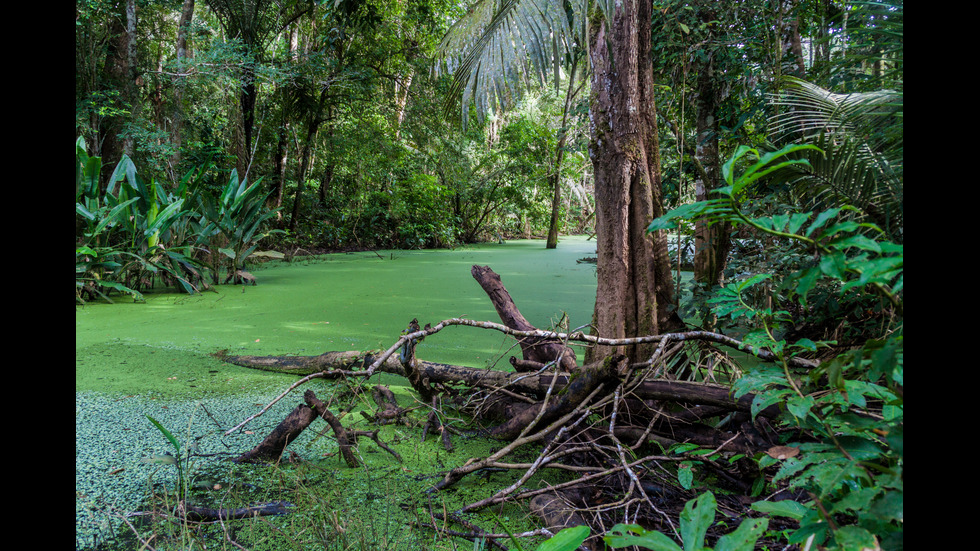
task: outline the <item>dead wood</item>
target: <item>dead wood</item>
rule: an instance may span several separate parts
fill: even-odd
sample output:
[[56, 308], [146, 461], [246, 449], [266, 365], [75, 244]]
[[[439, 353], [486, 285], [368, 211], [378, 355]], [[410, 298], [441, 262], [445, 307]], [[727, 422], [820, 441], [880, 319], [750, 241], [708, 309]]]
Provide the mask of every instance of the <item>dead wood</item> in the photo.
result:
[[[257, 446], [234, 460], [239, 463], [268, 463], [278, 461], [288, 444], [292, 442], [317, 418], [323, 418], [328, 424], [333, 432], [342, 456], [349, 467], [356, 468], [362, 464], [354, 452], [357, 437], [365, 436], [371, 438], [378, 446], [392, 454], [400, 462], [402, 457], [378, 438], [378, 431], [355, 431], [344, 428], [337, 417], [331, 413], [324, 403], [317, 398], [312, 390], [307, 390], [304, 394], [304, 403], [299, 405]], [[375, 390], [375, 398], [379, 403], [388, 406], [395, 404], [393, 395], [389, 389], [379, 386]], [[401, 408], [392, 415], [385, 414], [378, 416], [384, 418], [395, 418], [401, 415]]]
[[[518, 392], [541, 396], [554, 383], [555, 388], [562, 389], [568, 384], [569, 377], [567, 373], [554, 374], [549, 372], [538, 374], [507, 372], [483, 368], [477, 368], [417, 360], [417, 368], [421, 376], [428, 379], [429, 383], [442, 383], [494, 389], [505, 388]], [[322, 373], [326, 376], [339, 377], [347, 375], [342, 371], [356, 369], [373, 363], [377, 356], [372, 352], [349, 351], [345, 352], [329, 352], [316, 356], [222, 356], [223, 360], [235, 365], [265, 370], [306, 375]], [[735, 400], [728, 386], [699, 382], [647, 379], [637, 386], [632, 394], [637, 398], [694, 405], [713, 406], [729, 411], [750, 412], [754, 394], [747, 394]], [[386, 373], [405, 376], [405, 369], [396, 358], [391, 358], [380, 365], [379, 370]], [[777, 406], [771, 406], [757, 414], [763, 417], [775, 417], [780, 412]]]
[[[416, 357], [415, 350], [416, 346], [422, 339], [408, 339], [403, 346], [399, 359], [402, 366], [405, 372], [405, 376], [414, 389], [418, 392], [423, 402], [428, 403], [432, 401], [434, 392], [430, 385], [428, 380], [424, 377], [419, 368], [419, 362]], [[417, 319], [413, 319], [409, 324], [407, 331], [409, 333], [419, 332], [420, 328]]]
[[[441, 491], [478, 471], [508, 469], [524, 473], [512, 485], [456, 511], [462, 514], [507, 501], [530, 500], [530, 506], [552, 532], [577, 524], [591, 524], [598, 534], [626, 511], [633, 518], [652, 525], [672, 520], [653, 501], [671, 498], [675, 505], [670, 512], [675, 519], [684, 496], [665, 489], [677, 475], [667, 478], [658, 463], [691, 460], [684, 454], [652, 455], [683, 441], [701, 446], [696, 459], [739, 491], [749, 487], [758, 469], [740, 472], [724, 459], [734, 453], [752, 455], [767, 445], [764, 422], [780, 413], [776, 405], [750, 416], [754, 395], [734, 397], [729, 386], [653, 378], [690, 341], [722, 344], [771, 360], [771, 352], [757, 349], [720, 334], [697, 331], [618, 339], [537, 330], [523, 317], [498, 276], [488, 267], [473, 266], [471, 273], [490, 298], [503, 324], [455, 318], [421, 328], [414, 318], [395, 344], [383, 352], [329, 352], [316, 356], [259, 357], [222, 355], [224, 361], [247, 367], [303, 375], [289, 390], [314, 378], [369, 378], [379, 371], [406, 377], [430, 412], [421, 432], [423, 441], [428, 434], [440, 434], [446, 449], [451, 451], [450, 430], [440, 404], [444, 396], [466, 414], [491, 427], [478, 433], [506, 443], [485, 458], [474, 458], [448, 471], [430, 491]], [[518, 339], [523, 358], [509, 358], [515, 373], [422, 361], [414, 354], [418, 342], [452, 324], [498, 330]], [[242, 457], [278, 458], [286, 444], [319, 415], [331, 425], [348, 465], [358, 466], [353, 447], [358, 437], [367, 436], [397, 457], [373, 432], [348, 430], [307, 390], [305, 410], [302, 404], [263, 443], [268, 451], [253, 450]], [[660, 343], [652, 357], [629, 359], [619, 354], [585, 366], [579, 366], [568, 341], [604, 346], [626, 346], [641, 343]], [[411, 422], [388, 388], [377, 384], [371, 391], [379, 410], [360, 414], [375, 423]], [[524, 486], [542, 468], [559, 468], [578, 473], [577, 479], [532, 491]], [[513, 463], [504, 458], [531, 445], [541, 450], [533, 462]], [[815, 366], [803, 359], [795, 368]], [[596, 538], [586, 545], [602, 545]], [[262, 410], [284, 397], [288, 390]]]
[[251, 450], [233, 460], [238, 463], [265, 463], [278, 461], [287, 445], [295, 439], [317, 417], [317, 413], [307, 404], [299, 404], [263, 441]]
[[307, 404], [314, 409], [314, 411], [328, 423], [333, 431], [341, 453], [349, 467], [354, 468], [359, 466], [360, 462], [354, 453], [347, 432], [336, 417], [328, 410], [325, 404], [316, 397], [312, 390], [307, 390], [304, 394], [304, 398]]
[[281, 515], [290, 513], [291, 504], [282, 501], [237, 508], [211, 508], [189, 505], [185, 506], [185, 518], [190, 521], [195, 521], [199, 522], [221, 520], [241, 519], [259, 516]]
[[496, 439], [512, 440], [524, 431], [548, 424], [575, 408], [595, 389], [603, 383], [617, 381], [619, 367], [626, 360], [625, 356], [620, 355], [582, 368], [547, 403], [528, 405], [507, 421], [491, 430], [489, 434]]
[[[529, 323], [519, 310], [508, 292], [502, 283], [500, 276], [491, 270], [489, 266], [472, 266], [471, 273], [489, 297], [504, 325], [518, 331], [537, 331], [536, 327]], [[575, 351], [559, 340], [536, 337], [530, 337], [519, 340], [523, 355], [523, 359], [541, 364], [560, 360], [562, 370], [570, 372], [575, 370], [577, 366]], [[515, 369], [522, 370], [529, 370], [524, 364], [514, 363]]]

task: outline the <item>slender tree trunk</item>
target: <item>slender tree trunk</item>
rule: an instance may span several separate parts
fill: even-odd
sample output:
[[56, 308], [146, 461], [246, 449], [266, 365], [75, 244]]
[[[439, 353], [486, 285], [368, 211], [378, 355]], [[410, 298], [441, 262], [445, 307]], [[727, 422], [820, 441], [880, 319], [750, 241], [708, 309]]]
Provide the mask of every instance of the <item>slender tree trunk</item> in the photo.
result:
[[[650, 53], [651, 35], [651, 4], [640, 0], [623, 0], [612, 17], [594, 27], [590, 51], [592, 60], [591, 139], [590, 149], [595, 175], [598, 286], [593, 324], [599, 335], [614, 338], [653, 334], [677, 328], [680, 320], [672, 311], [673, 291], [665, 234], [647, 235], [646, 228], [652, 219], [663, 214], [660, 161]], [[643, 361], [653, 353], [653, 347], [644, 345], [618, 350], [634, 361]], [[614, 351], [596, 348], [587, 357], [586, 362]]]
[[306, 141], [301, 152], [299, 172], [297, 178], [297, 188], [291, 217], [289, 225], [290, 230], [294, 230], [296, 226], [301, 207], [302, 196], [305, 186], [305, 182], [311, 162], [313, 148], [319, 126], [325, 120], [322, 116], [326, 101], [329, 88], [325, 86], [321, 91], [319, 100], [314, 112], [310, 114], [310, 119], [308, 124]]
[[559, 138], [556, 147], [555, 163], [552, 172], [552, 179], [553, 193], [549, 226], [549, 232], [545, 248], [552, 249], [557, 247], [558, 238], [559, 214], [561, 199], [561, 170], [568, 133], [567, 129], [570, 110], [572, 101], [580, 89], [575, 86], [576, 71], [578, 63], [578, 56], [573, 60], [569, 76], [562, 116], [562, 120]]
[[[184, 121], [183, 97], [185, 85], [185, 77], [177, 76], [173, 91], [174, 95], [171, 130], [170, 132], [171, 140], [174, 145], [174, 154], [171, 160], [172, 167], [175, 171], [181, 160], [182, 137]], [[195, 0], [184, 0], [178, 25], [178, 30], [176, 50], [179, 72], [183, 72], [183, 64], [189, 57], [188, 38], [188, 30], [191, 23], [195, 4]]]
[[794, 76], [802, 78], [805, 76], [805, 66], [801, 38], [799, 30], [799, 20], [797, 12], [797, 0], [780, 0], [779, 5], [779, 30], [781, 41], [781, 74]]
[[[697, 80], [696, 121], [697, 140], [695, 147], [695, 157], [704, 170], [695, 182], [696, 200], [701, 201], [709, 199], [709, 192], [721, 184], [721, 165], [719, 149], [719, 128], [717, 116], [718, 112], [719, 94], [715, 78], [713, 56], [709, 55], [706, 61], [699, 63]], [[709, 287], [720, 284], [730, 246], [729, 235], [731, 229], [729, 222], [710, 225], [698, 220], [695, 227], [694, 277], [697, 282]], [[713, 17], [708, 11], [704, 18], [710, 21]]]
[[283, 192], [285, 183], [286, 167], [288, 160], [288, 123], [284, 108], [282, 121], [277, 130], [277, 143], [273, 158], [273, 172], [271, 178], [271, 193], [269, 199], [269, 206], [276, 208], [282, 206]]
[[[136, 6], [134, 0], [128, 0], [123, 4], [121, 12], [112, 17], [104, 71], [106, 75], [106, 81], [109, 87], [119, 92], [120, 108], [129, 111], [134, 110], [135, 88], [134, 75], [135, 45], [134, 37], [136, 26]], [[106, 119], [99, 152], [102, 156], [104, 178], [101, 184], [104, 190], [106, 183], [105, 179], [114, 168], [123, 154], [132, 155], [132, 141], [120, 136], [127, 119], [132, 121], [132, 113], [128, 115], [114, 115]]]

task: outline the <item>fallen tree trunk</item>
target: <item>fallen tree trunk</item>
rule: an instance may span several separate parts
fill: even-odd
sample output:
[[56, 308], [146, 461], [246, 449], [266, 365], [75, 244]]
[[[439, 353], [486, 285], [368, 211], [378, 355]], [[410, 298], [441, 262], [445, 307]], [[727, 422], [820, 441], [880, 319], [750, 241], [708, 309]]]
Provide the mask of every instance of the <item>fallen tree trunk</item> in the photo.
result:
[[[304, 393], [304, 403], [298, 405], [260, 444], [233, 460], [238, 463], [262, 463], [278, 461], [288, 444], [292, 442], [317, 418], [323, 418], [333, 431], [341, 453], [347, 465], [353, 468], [360, 466], [360, 461], [354, 453], [352, 437], [361, 436], [369, 436], [378, 443], [377, 434], [363, 431], [348, 432], [340, 422], [315, 395], [311, 389]], [[385, 446], [381, 446], [395, 455], [400, 461], [400, 456]]]
[[[568, 385], [570, 375], [566, 373], [548, 373], [534, 374], [470, 367], [417, 360], [419, 374], [431, 383], [457, 384], [491, 389], [506, 388], [516, 391], [541, 395], [554, 383], [556, 389], [562, 389]], [[342, 377], [349, 371], [373, 364], [377, 356], [372, 352], [350, 351], [346, 352], [329, 352], [316, 356], [246, 356], [230, 355], [220, 356], [224, 361], [244, 367], [293, 374], [300, 376], [320, 374], [325, 378]], [[730, 388], [716, 384], [656, 379], [643, 381], [633, 390], [637, 398], [719, 407], [731, 411], [750, 413], [754, 394], [747, 394], [736, 400], [732, 397]], [[390, 357], [378, 367], [381, 372], [402, 376], [406, 375], [404, 368], [396, 357]], [[779, 407], [771, 406], [757, 414], [764, 417], [773, 417], [779, 414]]]
[[290, 508], [294, 506], [286, 502], [274, 502], [238, 508], [212, 508], [189, 505], [185, 507], [185, 518], [190, 521], [207, 521], [241, 519], [259, 516], [282, 515], [290, 513]]

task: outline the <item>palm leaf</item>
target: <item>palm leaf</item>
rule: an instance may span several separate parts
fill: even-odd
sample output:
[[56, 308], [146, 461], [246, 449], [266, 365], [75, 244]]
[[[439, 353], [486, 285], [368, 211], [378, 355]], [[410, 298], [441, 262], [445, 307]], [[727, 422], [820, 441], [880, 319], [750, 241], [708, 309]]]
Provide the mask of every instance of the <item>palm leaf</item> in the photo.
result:
[[902, 93], [892, 91], [836, 94], [811, 83], [788, 76], [784, 81], [780, 94], [770, 99], [778, 113], [770, 118], [770, 132], [777, 143], [809, 143], [817, 146], [823, 153], [810, 150], [799, 151], [795, 156], [809, 161], [809, 165], [795, 165], [772, 177], [771, 182], [788, 185], [797, 201], [807, 208], [825, 209], [848, 204], [856, 206], [893, 239], [902, 242], [903, 214], [903, 170]]
[[438, 47], [442, 63], [435, 65], [435, 72], [454, 75], [446, 108], [448, 112], [460, 99], [464, 122], [469, 104], [475, 104], [478, 116], [483, 117], [493, 107], [507, 103], [533, 82], [543, 85], [551, 75], [557, 80], [561, 64], [572, 56], [577, 48], [584, 47], [585, 0], [562, 1], [558, 0], [478, 0], [460, 20], [455, 23]]

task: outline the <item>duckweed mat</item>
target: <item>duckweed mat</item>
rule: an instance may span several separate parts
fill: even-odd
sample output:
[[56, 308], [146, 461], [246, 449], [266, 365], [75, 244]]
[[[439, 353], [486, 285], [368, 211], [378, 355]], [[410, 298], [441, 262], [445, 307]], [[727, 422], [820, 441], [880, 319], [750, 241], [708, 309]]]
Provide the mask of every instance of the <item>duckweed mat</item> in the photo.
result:
[[[76, 308], [76, 549], [127, 548], [125, 521], [139, 529], [140, 517], [124, 515], [147, 508], [148, 500], [176, 484], [175, 467], [143, 460], [173, 451], [167, 440], [146, 418], [152, 416], [182, 441], [197, 445], [192, 471], [196, 499], [215, 504], [281, 497], [283, 488], [307, 502], [295, 504], [295, 513], [236, 528], [257, 549], [295, 548], [342, 549], [451, 549], [453, 544], [434, 539], [431, 531], [410, 528], [427, 507], [450, 509], [486, 496], [509, 483], [509, 473], [489, 473], [434, 496], [425, 493], [440, 472], [487, 453], [494, 443], [476, 439], [457, 439], [454, 453], [446, 452], [434, 436], [421, 443], [419, 427], [386, 426], [379, 435], [405, 459], [401, 463], [365, 438], [359, 445], [366, 468], [350, 469], [339, 458], [332, 436], [318, 436], [325, 424], [312, 427], [288, 448], [304, 463], [274, 467], [234, 466], [227, 460], [253, 447], [302, 400], [302, 391], [311, 387], [323, 400], [338, 388], [322, 381], [303, 387], [241, 430], [225, 438], [221, 433], [260, 409], [294, 381], [293, 377], [225, 364], [210, 355], [217, 352], [257, 355], [311, 355], [333, 350], [371, 350], [390, 346], [413, 317], [423, 324], [453, 317], [498, 321], [491, 304], [469, 271], [472, 264], [488, 265], [498, 273], [524, 315], [537, 327], [547, 328], [565, 317], [571, 329], [590, 322], [596, 285], [594, 264], [578, 261], [595, 254], [595, 243], [580, 237], [564, 238], [555, 250], [545, 250], [543, 241], [516, 241], [437, 251], [384, 251], [329, 255], [267, 264], [253, 270], [258, 286], [225, 286], [197, 295], [149, 293], [139, 305], [121, 297], [116, 304], [90, 303]], [[515, 342], [500, 333], [453, 326], [425, 340], [417, 349], [418, 357], [437, 362], [506, 368]], [[383, 375], [368, 382], [391, 384], [403, 406], [414, 406], [414, 398], [398, 377]], [[504, 509], [497, 515], [513, 529], [524, 523], [521, 511]], [[286, 545], [290, 528], [306, 542]], [[220, 526], [211, 537], [221, 542]], [[356, 415], [344, 419], [344, 424], [354, 423]]]

